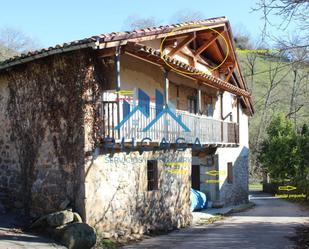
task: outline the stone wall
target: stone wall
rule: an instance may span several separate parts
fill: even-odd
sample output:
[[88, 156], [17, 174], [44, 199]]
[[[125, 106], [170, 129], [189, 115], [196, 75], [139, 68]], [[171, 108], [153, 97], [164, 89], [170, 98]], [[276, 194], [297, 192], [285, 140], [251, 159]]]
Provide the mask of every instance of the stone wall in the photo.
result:
[[[240, 147], [238, 148], [222, 148], [217, 150], [217, 153], [219, 161], [219, 172], [221, 172], [219, 177], [220, 183], [220, 195], [219, 200], [226, 205], [235, 205], [248, 202], [248, 196], [249, 192], [248, 187], [248, 177], [249, 179], [248, 170], [248, 163], [249, 149], [246, 147]], [[227, 166], [228, 162], [231, 162], [233, 166], [233, 182], [228, 184], [227, 177]]]
[[72, 207], [83, 197], [79, 195], [80, 184], [82, 184], [81, 175], [84, 163], [84, 117], [83, 108], [87, 102], [86, 93], [92, 90], [94, 83], [94, 68], [92, 58], [89, 51], [78, 51], [52, 56], [17, 66], [5, 71], [0, 72], [0, 122], [1, 126], [0, 141], [0, 190], [7, 193], [9, 197], [8, 203], [12, 207], [22, 208], [28, 214], [37, 215], [58, 210], [60, 205], [64, 201], [68, 201]]
[[[88, 163], [86, 173], [86, 218], [87, 222], [95, 227], [99, 232], [108, 232], [108, 237], [142, 233], [156, 229], [169, 229], [188, 225], [191, 221], [190, 203], [191, 173], [191, 148], [184, 151], [146, 151], [141, 154], [137, 151], [126, 154], [125, 152], [120, 153], [99, 155], [94, 158]], [[152, 160], [158, 158], [159, 185], [158, 190], [151, 191], [147, 191], [147, 160]], [[181, 164], [182, 171], [175, 171], [175, 168], [169, 163], [186, 161]]]
[[[220, 200], [227, 205], [234, 204], [238, 204], [248, 202], [249, 188], [248, 190], [249, 175], [248, 170], [249, 160], [248, 129], [248, 117], [243, 111], [240, 107], [239, 119], [240, 119], [239, 125], [240, 135], [239, 147], [233, 148], [218, 148], [216, 154], [218, 155], [219, 163], [219, 170], [223, 173], [219, 175], [220, 182]], [[233, 183], [231, 184], [227, 182], [227, 162], [231, 162], [233, 166]]]

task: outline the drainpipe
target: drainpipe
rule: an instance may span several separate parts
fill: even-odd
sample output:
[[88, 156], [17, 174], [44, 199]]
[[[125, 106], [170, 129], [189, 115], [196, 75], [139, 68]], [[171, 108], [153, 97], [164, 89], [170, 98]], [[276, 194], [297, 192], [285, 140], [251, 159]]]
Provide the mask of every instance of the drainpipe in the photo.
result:
[[222, 121], [224, 121], [223, 112], [223, 92], [220, 92], [220, 116]]

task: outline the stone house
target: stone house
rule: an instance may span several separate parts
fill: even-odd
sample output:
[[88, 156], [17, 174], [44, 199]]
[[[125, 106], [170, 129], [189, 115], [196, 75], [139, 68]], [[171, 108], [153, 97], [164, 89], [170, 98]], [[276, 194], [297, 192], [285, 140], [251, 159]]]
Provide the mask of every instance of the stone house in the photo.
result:
[[190, 199], [190, 186], [205, 192], [210, 202], [216, 205], [229, 205], [248, 201], [248, 119], [253, 113], [250, 93], [242, 76], [236, 54], [229, 22], [224, 16], [201, 21], [100, 35], [20, 55], [0, 63], [0, 122], [2, 131], [0, 135], [0, 190], [6, 197], [6, 205], [32, 216], [40, 215], [61, 209], [65, 203], [81, 214], [83, 220], [102, 232], [115, 236], [142, 233], [152, 230], [186, 226], [191, 222]]

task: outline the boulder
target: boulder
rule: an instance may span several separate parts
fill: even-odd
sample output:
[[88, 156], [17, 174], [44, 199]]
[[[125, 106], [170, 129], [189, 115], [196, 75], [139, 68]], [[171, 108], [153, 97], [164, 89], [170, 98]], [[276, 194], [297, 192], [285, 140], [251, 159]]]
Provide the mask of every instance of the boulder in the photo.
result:
[[68, 210], [63, 210], [65, 211], [61, 211], [49, 214], [41, 217], [34, 222], [30, 227], [31, 228], [35, 228], [42, 227], [46, 228], [47, 226], [50, 227], [56, 227], [72, 222], [74, 219], [74, 213]]
[[68, 208], [70, 204], [70, 200], [66, 199], [60, 204], [60, 207], [59, 205], [60, 210], [64, 210]]
[[83, 222], [82, 219], [78, 213], [74, 212], [73, 213], [74, 217], [73, 218], [73, 222], [83, 223], [81, 222]]
[[71, 222], [74, 220], [74, 216], [73, 212], [66, 210], [62, 211], [60, 211], [58, 212], [52, 213], [46, 216], [47, 224], [51, 227], [57, 227]]
[[95, 245], [96, 241], [96, 234], [94, 228], [85, 223], [71, 223], [71, 224], [64, 225], [64, 226], [57, 230], [58, 235], [58, 239], [60, 243], [61, 243], [69, 249], [89, 249], [93, 247]]

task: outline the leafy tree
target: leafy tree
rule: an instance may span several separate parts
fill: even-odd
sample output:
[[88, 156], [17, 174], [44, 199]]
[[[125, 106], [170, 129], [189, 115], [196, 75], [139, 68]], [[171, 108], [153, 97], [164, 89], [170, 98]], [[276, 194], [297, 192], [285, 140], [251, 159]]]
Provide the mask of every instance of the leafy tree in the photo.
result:
[[293, 127], [292, 121], [286, 118], [282, 115], [277, 115], [272, 120], [267, 129], [267, 133], [268, 137], [263, 141], [262, 147], [259, 158], [260, 162], [266, 170], [272, 180], [282, 182], [287, 179], [291, 179], [291, 184], [295, 185], [300, 193], [305, 193], [308, 197], [309, 191], [309, 129], [307, 124], [304, 124], [300, 132], [297, 133]]
[[298, 146], [297, 140], [297, 136], [293, 128], [293, 125], [291, 121], [287, 119], [282, 115], [276, 115], [272, 120], [270, 124], [267, 129], [267, 133], [268, 137], [263, 141], [261, 148], [259, 159], [260, 162], [270, 175], [273, 179], [283, 180], [287, 178], [294, 178], [297, 174], [297, 168], [300, 162], [300, 152]]

